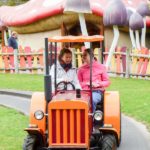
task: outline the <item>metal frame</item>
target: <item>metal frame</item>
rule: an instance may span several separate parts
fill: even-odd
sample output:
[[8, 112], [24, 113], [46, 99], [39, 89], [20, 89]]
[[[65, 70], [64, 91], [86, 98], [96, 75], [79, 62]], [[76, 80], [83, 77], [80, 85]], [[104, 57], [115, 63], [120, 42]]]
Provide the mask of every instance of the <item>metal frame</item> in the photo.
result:
[[[46, 38], [45, 39], [45, 67], [44, 84], [45, 94], [45, 98], [48, 104], [50, 101], [52, 97], [52, 89], [50, 85], [52, 84], [50, 73], [49, 75], [50, 70], [49, 70], [52, 64], [52, 57], [53, 51], [52, 53], [53, 46], [53, 42], [55, 43], [54, 52], [55, 58], [54, 65], [55, 63], [54, 80], [55, 92], [56, 94], [57, 77], [57, 43], [60, 42], [66, 43], [75, 42], [90, 42], [90, 49], [92, 50], [92, 42], [99, 41], [103, 39], [103, 36], [93, 36], [93, 38], [90, 38], [90, 36], [72, 36], [67, 36], [69, 37], [64, 37], [63, 36], [64, 40], [60, 37], [55, 37], [50, 39]], [[92, 59], [93, 59], [92, 55], [92, 51], [91, 50], [90, 53], [90, 84], [91, 98], [92, 100]], [[48, 48], [49, 41], [50, 43], [50, 61], [49, 59], [49, 55]], [[58, 38], [58, 40], [56, 39]]]
[[48, 55], [49, 57], [48, 50], [48, 38], [45, 38], [45, 54], [44, 52], [45, 56], [44, 54], [45, 58], [45, 71], [44, 80], [44, 84], [45, 98], [48, 103], [51, 99], [52, 95], [52, 90], [50, 84], [51, 86], [51, 77], [49, 73], [49, 62]]

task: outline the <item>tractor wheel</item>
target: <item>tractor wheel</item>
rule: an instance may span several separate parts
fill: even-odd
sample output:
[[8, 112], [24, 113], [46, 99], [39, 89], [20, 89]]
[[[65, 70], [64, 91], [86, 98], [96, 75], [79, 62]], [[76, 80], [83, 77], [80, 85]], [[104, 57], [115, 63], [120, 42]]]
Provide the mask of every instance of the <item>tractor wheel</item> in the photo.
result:
[[116, 141], [115, 136], [108, 134], [106, 134], [105, 136], [104, 134], [101, 145], [101, 150], [116, 150], [117, 149], [117, 145]]
[[24, 140], [23, 149], [24, 150], [39, 150], [42, 146], [40, 141], [37, 137], [36, 135], [29, 135], [31, 134], [27, 135], [26, 139]]

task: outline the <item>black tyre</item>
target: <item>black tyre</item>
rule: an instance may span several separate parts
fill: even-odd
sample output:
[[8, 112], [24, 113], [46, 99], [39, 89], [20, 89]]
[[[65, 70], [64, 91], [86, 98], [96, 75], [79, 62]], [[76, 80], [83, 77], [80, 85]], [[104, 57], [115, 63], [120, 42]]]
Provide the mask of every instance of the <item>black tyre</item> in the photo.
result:
[[112, 135], [108, 134], [106, 135], [104, 135], [102, 141], [101, 146], [101, 150], [116, 150], [117, 148], [116, 138]]
[[27, 135], [26, 139], [24, 140], [23, 149], [24, 150], [41, 150], [39, 149], [43, 146], [42, 145], [40, 141], [40, 139], [38, 139], [38, 137], [34, 135]]

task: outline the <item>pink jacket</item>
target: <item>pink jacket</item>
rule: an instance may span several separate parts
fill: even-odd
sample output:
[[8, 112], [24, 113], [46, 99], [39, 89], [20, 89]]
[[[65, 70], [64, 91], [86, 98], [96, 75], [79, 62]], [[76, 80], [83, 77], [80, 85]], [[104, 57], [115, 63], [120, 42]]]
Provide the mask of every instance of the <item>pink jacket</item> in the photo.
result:
[[[101, 64], [96, 61], [93, 61], [92, 70], [92, 83], [100, 84], [102, 86], [98, 88], [95, 89], [99, 89], [104, 90], [104, 88], [109, 86], [110, 84], [109, 78], [107, 74], [105, 66]], [[87, 90], [89, 89], [89, 85], [86, 83], [90, 82], [90, 65], [88, 64], [84, 64], [86, 65], [81, 66], [78, 71], [78, 78], [81, 86], [83, 90]]]

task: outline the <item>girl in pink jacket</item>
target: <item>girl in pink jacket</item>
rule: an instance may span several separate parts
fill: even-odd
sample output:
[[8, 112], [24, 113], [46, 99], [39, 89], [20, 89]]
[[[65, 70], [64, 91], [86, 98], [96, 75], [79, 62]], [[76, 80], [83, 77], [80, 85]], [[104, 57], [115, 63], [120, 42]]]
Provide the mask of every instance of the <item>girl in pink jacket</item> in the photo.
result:
[[[99, 103], [100, 102], [102, 97], [102, 93], [104, 90], [104, 88], [109, 86], [110, 84], [109, 78], [107, 73], [106, 70], [105, 66], [101, 64], [94, 60], [94, 54], [92, 53], [93, 62], [92, 65], [92, 84], [93, 90], [92, 94], [93, 100], [93, 112], [95, 111], [97, 103]], [[85, 49], [82, 56], [83, 62], [84, 64], [79, 68], [78, 73], [78, 78], [81, 86], [83, 90], [89, 90], [90, 88], [90, 49]]]

